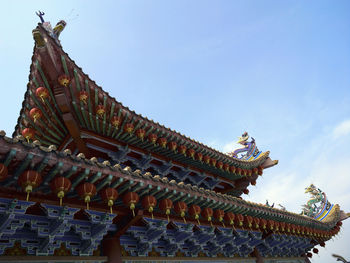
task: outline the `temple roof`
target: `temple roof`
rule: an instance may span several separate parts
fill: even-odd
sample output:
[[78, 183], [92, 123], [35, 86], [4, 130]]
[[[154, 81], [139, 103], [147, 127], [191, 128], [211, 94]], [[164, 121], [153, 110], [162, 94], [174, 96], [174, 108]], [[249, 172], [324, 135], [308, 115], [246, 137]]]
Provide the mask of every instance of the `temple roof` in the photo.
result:
[[[212, 174], [234, 180], [257, 173], [265, 168], [270, 167], [278, 163], [269, 159], [269, 152], [263, 152], [258, 157], [251, 160], [244, 160], [235, 158], [211, 148], [180, 133], [165, 127], [158, 123], [148, 119], [124, 106], [112, 97], [85, 74], [63, 50], [60, 44], [40, 24], [33, 32], [36, 43], [33, 54], [28, 84], [19, 118], [13, 136], [20, 135], [24, 129], [30, 127], [35, 133], [32, 140], [39, 140], [44, 146], [55, 145], [60, 151], [70, 147], [73, 142], [79, 152], [84, 153], [86, 157], [93, 157], [92, 152], [87, 146], [87, 141], [91, 136], [109, 140], [136, 147], [142, 151], [162, 156], [167, 159], [200, 169]], [[47, 94], [40, 95], [38, 90], [42, 86]], [[39, 112], [36, 119], [34, 113], [30, 113], [34, 108]]]

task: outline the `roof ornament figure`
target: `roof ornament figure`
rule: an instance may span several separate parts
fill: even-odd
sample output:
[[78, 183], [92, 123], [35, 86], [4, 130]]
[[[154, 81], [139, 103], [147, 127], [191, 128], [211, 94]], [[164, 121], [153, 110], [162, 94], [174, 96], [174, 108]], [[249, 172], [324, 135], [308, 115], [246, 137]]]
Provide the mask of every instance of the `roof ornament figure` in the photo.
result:
[[[251, 139], [251, 141], [247, 141], [249, 140], [249, 136], [247, 132], [244, 132], [239, 138], [238, 142], [236, 143], [243, 145], [244, 147], [234, 150], [236, 151], [230, 152], [228, 154], [229, 156], [240, 159], [247, 160], [252, 160], [258, 157], [261, 153], [256, 146], [255, 140], [252, 136]], [[238, 154], [243, 154], [240, 156], [238, 156]]]
[[59, 39], [59, 36], [64, 29], [66, 25], [66, 23], [64, 20], [60, 20], [52, 30], [52, 28], [51, 23], [47, 21], [46, 23], [43, 17], [45, 14], [44, 12], [40, 11], [39, 11], [35, 13], [40, 19], [43, 27], [49, 34], [52, 38], [54, 38], [56, 43], [59, 45], [60, 45]]
[[274, 206], [274, 202], [271, 206], [269, 203], [267, 199], [266, 201], [265, 206], [273, 208]]

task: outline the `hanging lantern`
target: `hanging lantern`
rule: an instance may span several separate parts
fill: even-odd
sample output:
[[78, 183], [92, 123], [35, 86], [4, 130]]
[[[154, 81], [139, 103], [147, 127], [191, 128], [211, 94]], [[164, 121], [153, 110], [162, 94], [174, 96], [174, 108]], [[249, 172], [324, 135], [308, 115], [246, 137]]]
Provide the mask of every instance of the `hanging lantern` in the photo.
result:
[[148, 138], [149, 142], [155, 145], [157, 140], [157, 135], [153, 133], [152, 133], [148, 135]]
[[187, 204], [185, 202], [181, 201], [180, 201], [176, 203], [175, 202], [174, 208], [175, 212], [180, 215], [183, 219], [184, 223], [186, 223], [185, 217], [188, 207], [187, 209]]
[[233, 228], [234, 223], [235, 215], [231, 212], [227, 212], [224, 217], [225, 221], [229, 222], [229, 223]]
[[242, 171], [242, 169], [238, 167], [235, 169], [235, 173], [239, 175], [241, 175]]
[[213, 158], [211, 158], [210, 161], [211, 165], [215, 167], [216, 165], [217, 160]]
[[2, 163], [0, 163], [0, 182], [6, 180], [8, 176], [8, 171], [7, 166], [6, 166]]
[[192, 158], [194, 159], [195, 153], [196, 153], [194, 149], [191, 148], [187, 150], [187, 155]]
[[247, 173], [248, 176], [252, 176], [252, 171], [253, 170], [249, 169], [248, 168]]
[[248, 195], [249, 194], [249, 190], [248, 189], [244, 189], [243, 192], [244, 194]]
[[104, 116], [105, 112], [105, 107], [102, 105], [98, 105], [96, 108], [96, 112], [98, 115], [98, 116], [102, 118]]
[[210, 158], [211, 160], [210, 156], [206, 155], [203, 157], [203, 161], [207, 164], [211, 163], [210, 162]]
[[42, 180], [42, 178], [40, 174], [36, 171], [32, 170], [28, 170], [24, 172], [23, 172], [19, 178], [18, 181], [19, 185], [24, 189], [27, 194], [27, 196], [26, 200], [29, 201], [29, 195], [33, 190], [36, 187], [41, 184]]
[[178, 148], [179, 153], [185, 155], [186, 155], [186, 151], [187, 147], [184, 145], [180, 145]]
[[198, 224], [199, 226], [200, 224], [199, 217], [201, 213], [201, 208], [197, 205], [191, 205], [189, 208], [189, 215], [193, 217], [197, 220]]
[[167, 139], [165, 138], [160, 138], [158, 139], [158, 143], [162, 148], [166, 148], [167, 143]]
[[254, 175], [258, 174], [258, 169], [257, 168], [253, 168], [252, 172]]
[[168, 144], [168, 148], [172, 151], [176, 151], [177, 147], [177, 143], [172, 141], [173, 142], [169, 142]]
[[235, 216], [236, 222], [241, 228], [243, 225], [244, 218], [243, 215], [239, 214], [238, 214]]
[[251, 183], [251, 185], [255, 186], [256, 184], [256, 180], [252, 180]]
[[267, 221], [264, 219], [260, 219], [260, 226], [264, 231], [266, 229]]
[[274, 228], [275, 222], [272, 220], [267, 220], [267, 225], [270, 230], [273, 230]]
[[131, 135], [134, 129], [134, 125], [132, 123], [129, 123], [125, 124], [124, 128], [124, 132], [129, 133], [127, 134]]
[[30, 118], [33, 119], [34, 123], [39, 119], [42, 117], [42, 113], [40, 109], [36, 108], [32, 108], [29, 113]]
[[89, 96], [88, 92], [83, 90], [84, 91], [80, 91], [79, 94], [79, 101], [83, 102], [86, 106], [87, 102], [87, 100]]
[[79, 196], [84, 199], [84, 201], [86, 204], [87, 210], [89, 210], [89, 202], [91, 201], [91, 197], [93, 197], [96, 193], [96, 189], [95, 185], [91, 183], [85, 182], [86, 183], [81, 184], [76, 190]]
[[138, 138], [142, 141], [144, 140], [144, 135], [145, 137], [146, 131], [143, 129], [137, 129], [135, 133]]
[[217, 161], [216, 167], [220, 169], [224, 168], [223, 167], [223, 162], [219, 161], [218, 163]]
[[199, 152], [196, 153], [196, 158], [198, 161], [202, 161], [203, 157], [203, 154]]
[[236, 169], [236, 167], [232, 166], [230, 166], [230, 171], [231, 173], [235, 173]]
[[144, 209], [146, 209], [150, 214], [151, 212], [152, 220], [153, 218], [153, 211], [157, 203], [157, 201], [155, 197], [151, 195], [147, 195], [149, 196], [145, 196], [142, 201], [142, 205]]
[[62, 177], [58, 177], [52, 182], [51, 187], [52, 191], [55, 193], [60, 200], [60, 206], [62, 206], [62, 200], [65, 195], [71, 188], [71, 182], [68, 178]]
[[[285, 231], [286, 223], [281, 221], [282, 222], [279, 222], [281, 230], [283, 233]], [[305, 233], [308, 232], [307, 228], [305, 228]]]
[[111, 124], [116, 128], [118, 128], [121, 123], [121, 117], [115, 116], [113, 116], [111, 120]]
[[224, 220], [225, 212], [222, 210], [219, 209], [215, 210], [214, 214], [214, 218], [216, 219], [223, 224], [223, 227], [225, 227], [223, 220]]
[[129, 192], [124, 195], [123, 200], [124, 204], [130, 208], [131, 211], [132, 209], [133, 216], [135, 216], [135, 212], [134, 212], [137, 202], [138, 204], [139, 198], [139, 197], [137, 193], [135, 192]]
[[227, 172], [229, 172], [230, 166], [226, 163], [223, 164], [223, 169]]
[[113, 214], [113, 210], [112, 208], [114, 203], [118, 196], [118, 193], [116, 189], [109, 187], [102, 190], [101, 195], [101, 197], [105, 202], [106, 200], [107, 204], [110, 208], [110, 214]]
[[213, 209], [209, 208], [204, 208], [201, 213], [202, 217], [206, 218], [209, 223], [210, 221], [211, 226], [213, 226], [212, 223]]
[[325, 247], [325, 242], [321, 242], [320, 245], [321, 247]]
[[42, 87], [38, 87], [40, 88], [37, 88], [35, 92], [36, 96], [40, 98], [44, 104], [45, 100], [46, 99], [49, 97], [49, 92], [46, 88]]
[[169, 216], [171, 212], [171, 208], [173, 207], [173, 203], [170, 199], [166, 198], [166, 199], [161, 200], [159, 204], [159, 209], [163, 211], [165, 211], [165, 212], [167, 216], [168, 222], [170, 221], [169, 218]]
[[307, 255], [307, 257], [312, 258], [312, 253], [309, 252], [305, 255]]
[[252, 228], [253, 224], [253, 217], [249, 216], [245, 216], [244, 219], [245, 226], [250, 229]]
[[254, 226], [257, 230], [259, 227], [260, 219], [256, 217], [254, 217], [253, 220], [255, 225]]
[[25, 128], [22, 132], [22, 136], [26, 139], [28, 143], [33, 139], [35, 135], [35, 131], [31, 128]]
[[260, 166], [258, 168], [258, 175], [262, 175], [263, 173], [263, 168], [264, 167]]
[[59, 84], [65, 87], [66, 87], [68, 86], [70, 82], [70, 78], [66, 75], [62, 75], [58, 77], [58, 80]]

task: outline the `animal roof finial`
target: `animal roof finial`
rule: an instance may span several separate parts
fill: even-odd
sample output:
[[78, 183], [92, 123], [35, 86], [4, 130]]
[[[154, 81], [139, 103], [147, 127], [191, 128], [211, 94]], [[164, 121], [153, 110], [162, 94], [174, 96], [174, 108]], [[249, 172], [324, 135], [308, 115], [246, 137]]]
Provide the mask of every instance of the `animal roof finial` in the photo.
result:
[[39, 16], [40, 19], [43, 24], [45, 22], [43, 18], [43, 17], [45, 14], [45, 13], [39, 10], [40, 11], [36, 12], [36, 15]]

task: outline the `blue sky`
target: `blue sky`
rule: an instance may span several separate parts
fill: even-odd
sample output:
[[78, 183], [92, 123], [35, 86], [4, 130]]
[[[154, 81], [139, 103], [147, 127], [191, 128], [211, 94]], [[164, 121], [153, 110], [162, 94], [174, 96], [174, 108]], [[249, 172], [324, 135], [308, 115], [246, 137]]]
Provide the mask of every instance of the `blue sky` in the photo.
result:
[[[11, 134], [15, 126], [28, 80], [30, 62], [34, 43], [31, 32], [39, 20], [34, 11], [41, 10], [46, 12], [45, 19], [54, 24], [62, 18], [68, 23], [60, 38], [64, 49], [87, 74], [114, 97], [132, 110], [219, 150], [226, 152], [234, 148], [237, 137], [245, 130], [255, 138], [260, 150], [271, 150], [271, 157], [280, 161], [279, 165], [266, 171], [255, 187], [250, 189], [249, 200], [264, 203], [266, 199], [285, 205], [289, 211], [299, 212], [301, 204], [307, 200], [303, 189], [312, 182], [326, 192], [330, 200], [340, 204], [343, 209], [350, 212], [350, 91], [350, 1], [344, 1], [190, 1], [149, 1], [0, 1], [1, 16], [0, 57], [1, 87], [3, 94], [0, 98], [0, 128]], [[345, 221], [341, 237], [327, 243], [326, 249], [320, 248], [320, 257], [316, 256], [313, 262], [334, 262], [329, 253], [339, 253], [350, 259], [350, 251], [346, 248], [350, 241], [350, 223]]]

